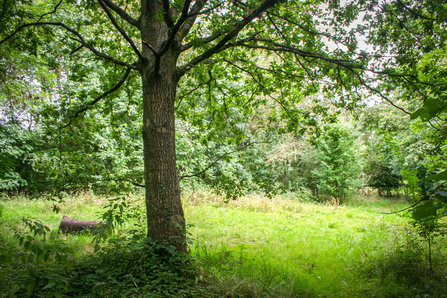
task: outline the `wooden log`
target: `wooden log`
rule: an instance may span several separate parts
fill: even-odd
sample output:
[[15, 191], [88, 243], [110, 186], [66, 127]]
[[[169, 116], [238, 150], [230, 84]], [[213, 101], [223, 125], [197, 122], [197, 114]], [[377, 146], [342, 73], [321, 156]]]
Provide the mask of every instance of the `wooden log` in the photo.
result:
[[93, 230], [97, 229], [103, 222], [101, 221], [88, 221], [80, 220], [69, 218], [70, 217], [64, 215], [61, 221], [59, 228], [59, 232], [66, 233], [73, 233], [80, 232], [88, 228], [88, 229]]

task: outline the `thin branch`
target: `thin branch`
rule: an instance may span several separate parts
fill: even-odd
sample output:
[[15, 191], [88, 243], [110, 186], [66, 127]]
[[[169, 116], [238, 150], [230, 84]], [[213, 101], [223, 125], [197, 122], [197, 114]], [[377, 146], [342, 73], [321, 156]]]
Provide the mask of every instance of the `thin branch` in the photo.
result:
[[127, 79], [132, 69], [128, 68], [127, 68], [125, 73], [124, 75], [118, 83], [109, 90], [105, 92], [92, 101], [88, 103], [82, 108], [76, 112], [75, 113], [74, 115], [68, 117], [70, 118], [69, 122], [65, 125], [60, 127], [61, 128], [65, 128], [71, 125], [73, 119], [77, 118], [81, 113], [86, 111], [92, 106], [99, 102], [100, 100], [118, 90], [121, 86]]
[[0, 16], [0, 22], [3, 18], [3, 16], [6, 10], [6, 1], [8, 0], [3, 0], [3, 5]]
[[137, 55], [141, 61], [145, 60], [144, 59], [142, 55], [138, 49], [135, 45], [133, 41], [127, 34], [118, 24], [116, 20], [110, 11], [105, 3], [103, 1], [105, 0], [98, 0], [98, 1], [100, 5], [104, 10], [112, 23], [115, 27], [126, 40], [131, 46], [134, 51]]
[[226, 156], [244, 150], [248, 147], [252, 146], [254, 144], [266, 143], [264, 142], [251, 142], [235, 150], [228, 152], [227, 152], [220, 156], [210, 164], [203, 170], [199, 172], [193, 174], [187, 175], [183, 175], [179, 177], [179, 181], [183, 179], [184, 178], [189, 178], [198, 176], [205, 173], [207, 171], [211, 168], [219, 161]]
[[434, 21], [438, 21], [443, 22], [446, 20], [444, 19], [434, 18], [430, 18], [423, 15], [415, 11], [409, 7], [404, 4], [401, 0], [396, 0], [399, 4], [407, 10], [414, 15], [426, 20]]
[[434, 124], [430, 121], [432, 120], [428, 120], [429, 125], [434, 129], [439, 132], [442, 132], [442, 130], [434, 126]]
[[315, 79], [313, 75], [310, 73], [308, 68], [304, 66], [299, 58], [299, 55], [295, 53], [295, 58], [307, 74], [311, 81], [314, 88], [316, 89], [315, 83]]
[[[408, 74], [399, 74], [391, 73], [388, 71], [378, 71], [373, 69], [367, 68], [353, 60], [341, 59], [336, 58], [332, 58], [309, 52], [305, 51], [299, 49], [289, 45], [285, 45], [274, 41], [270, 39], [256, 38], [251, 38], [250, 41], [262, 42], [263, 43], [269, 44], [272, 46], [267, 46], [248, 44], [242, 44], [242, 46], [249, 48], [266, 50], [276, 52], [284, 52], [295, 53], [299, 55], [304, 58], [313, 58], [321, 60], [342, 66], [342, 67], [356, 69], [367, 71], [375, 74], [386, 75], [390, 77], [407, 78], [413, 78], [419, 83], [426, 85], [432, 85], [434, 84], [419, 81], [416, 75]], [[241, 45], [239, 41], [239, 45]]]
[[301, 50], [288, 45], [281, 44], [268, 39], [255, 38], [250, 40], [253, 41], [267, 43], [273, 46], [251, 45], [247, 44], [243, 44], [244, 47], [274, 51], [279, 51], [286, 52], [295, 53], [303, 57], [316, 58], [327, 62], [334, 63], [342, 65], [344, 63], [351, 63], [351, 67], [359, 68], [360, 70], [364, 68], [360, 66], [356, 66], [352, 60], [340, 59], [336, 59], [327, 57], [317, 54]]
[[[294, 78], [305, 79], [305, 77], [291, 73], [282, 69], [271, 69], [262, 67], [254, 63], [250, 63], [252, 62], [244, 59], [236, 59], [230, 60], [223, 58], [217, 60], [223, 61], [227, 63], [229, 63], [238, 68], [240, 67], [234, 64], [238, 61], [250, 64], [257, 69], [268, 72], [273, 73], [281, 73], [286, 77], [290, 77]], [[304, 68], [301, 63], [299, 64]], [[312, 81], [313, 79], [314, 78], [310, 77]]]
[[111, 181], [128, 182], [138, 187], [144, 187], [146, 186], [135, 182], [130, 179], [118, 178], [106, 178], [108, 179], [104, 179], [86, 180], [74, 180], [76, 181], [91, 183], [102, 182]]
[[[393, 103], [390, 99], [381, 92], [375, 88], [370, 86], [362, 79], [360, 75], [356, 70], [357, 69], [368, 71], [372, 70], [365, 69], [355, 64], [351, 64], [353, 61], [339, 59], [335, 59], [307, 52], [288, 46], [283, 45], [273, 42], [269, 40], [259, 39], [252, 39], [252, 40], [272, 43], [276, 47], [270, 47], [264, 46], [243, 44], [244, 47], [254, 48], [275, 51], [282, 51], [294, 53], [300, 56], [314, 58], [338, 65], [344, 68], [348, 69], [355, 74], [361, 84], [371, 91], [375, 92], [388, 102], [393, 106], [407, 114], [412, 114]], [[371, 72], [378, 73], [373, 71]], [[237, 67], [239, 66], [233, 65]]]
[[145, 185], [140, 184], [133, 181], [129, 179], [109, 179], [115, 181], [119, 181], [128, 182], [134, 185], [135, 186], [145, 188]]
[[421, 202], [430, 200], [430, 197], [447, 182], [447, 181], [445, 181], [442, 183], [428, 194], [416, 202], [409, 206], [400, 210], [393, 212], [382, 212], [380, 213], [387, 214], [396, 214], [414, 207], [420, 204]]
[[[296, 123], [299, 127], [304, 128], [291, 114], [294, 111], [290, 111], [288, 107], [286, 107], [282, 101], [273, 96], [269, 93], [266, 95], [268, 96], [273, 100], [278, 103], [281, 107], [286, 113], [289, 119]], [[250, 71], [246, 69], [239, 66], [231, 61], [224, 59], [222, 60], [242, 71], [250, 75], [252, 78], [258, 85], [261, 89], [265, 89], [265, 86], [261, 83], [259, 79], [257, 79], [255, 75]]]
[[64, 24], [59, 22], [43, 22], [39, 23], [30, 23], [19, 26], [16, 30], [4, 39], [0, 41], [0, 46], [7, 41], [13, 37], [24, 28], [35, 26], [57, 26], [63, 28], [77, 37], [79, 39], [74, 39], [85, 47], [89, 49], [92, 53], [99, 57], [110, 61], [116, 64], [124, 66], [133, 69], [137, 69], [136, 65], [132, 64], [122, 61], [100, 52], [91, 45], [85, 41], [81, 34]]
[[[316, 31], [313, 31], [290, 19], [286, 17], [280, 15], [273, 12], [266, 11], [266, 13], [271, 22], [274, 24], [275, 28], [277, 28], [276, 25], [271, 18], [271, 16], [273, 16], [279, 19], [281, 19], [293, 25], [310, 34], [323, 36], [338, 43], [340, 43], [349, 48], [342, 40], [336, 37], [329, 34]], [[236, 3], [246, 7], [248, 5], [238, 0], [234, 0], [235, 2]], [[281, 35], [282, 35], [282, 31], [279, 31]]]
[[200, 83], [194, 88], [188, 92], [177, 97], [178, 98], [178, 102], [175, 108], [176, 111], [180, 106], [184, 98], [192, 94], [196, 91], [201, 87], [204, 85], [205, 85], [209, 84], [211, 79], [206, 82], [202, 83]]
[[196, 44], [205, 44], [213, 41], [222, 36], [222, 33], [220, 32], [217, 33], [193, 42], [190, 42], [182, 46], [180, 50], [182, 52], [187, 50], [191, 48]]
[[214, 10], [222, 5], [222, 4], [220, 1], [218, 4], [208, 9], [194, 13], [191, 13], [187, 16], [192, 17], [208, 13]]
[[63, 1], [64, 0], [60, 0], [58, 4], [57, 4], [52, 12], [46, 13], [41, 16], [40, 17], [38, 21], [36, 22], [40, 22], [44, 16], [45, 17], [47, 15], [48, 15], [52, 14], [56, 12], [58, 7], [60, 6]]
[[85, 46], [83, 45], [82, 45], [70, 52], [72, 55], [79, 51], [80, 50]]
[[219, 42], [208, 50], [193, 59], [188, 63], [184, 65], [180, 68], [180, 75], [184, 74], [185, 72], [201, 62], [207, 59], [216, 53], [221, 51], [229, 47], [227, 44], [230, 40], [237, 36], [242, 29], [249, 23], [254, 19], [260, 16], [264, 12], [268, 9], [272, 7], [281, 0], [265, 0], [258, 8], [254, 10], [238, 23], [235, 25], [233, 30], [225, 35]]
[[375, 92], [377, 94], [384, 99], [390, 104], [394, 107], [402, 111], [406, 114], [411, 115], [411, 113], [400, 107], [395, 104], [386, 96], [381, 92], [375, 88], [368, 85], [363, 79], [358, 72], [353, 69], [350, 69], [356, 76], [361, 84], [371, 91]]
[[[366, 68], [359, 64], [355, 63], [355, 61], [342, 59], [336, 59], [300, 50], [293, 47], [277, 43], [267, 39], [251, 39], [254, 41], [269, 43], [274, 46], [269, 46], [242, 44], [242, 46], [254, 49], [260, 49], [267, 50], [275, 52], [288, 52], [292, 53], [297, 54], [305, 59], [308, 58], [312, 58], [328, 62], [332, 64], [335, 64], [347, 69], [354, 70], [361, 70], [369, 72], [376, 74], [387, 75], [391, 77], [396, 77], [403, 78], [414, 77], [413, 75], [399, 74], [394, 74], [384, 71], [378, 71], [371, 69]], [[401, 110], [407, 114], [411, 114], [402, 108], [397, 106], [390, 100], [378, 90], [366, 84], [364, 86], [380, 95], [384, 99], [392, 105], [397, 108]], [[424, 82], [418, 82], [424, 84]]]
[[136, 20], [129, 15], [122, 9], [118, 6], [109, 0], [102, 0], [108, 7], [114, 11], [122, 18], [130, 24], [139, 29], [140, 29], [140, 24], [139, 20]]
[[419, 24], [418, 23], [414, 24], [412, 28], [408, 27], [406, 23], [399, 18], [399, 15], [394, 12], [393, 10], [389, 10], [384, 8], [382, 8], [382, 12], [384, 13], [388, 12], [392, 16], [393, 16], [395, 20], [399, 23], [399, 25], [409, 33], [413, 35], [413, 36], [418, 34], [415, 31], [414, 33], [414, 29], [418, 27]]
[[[289, 41], [287, 37], [288, 36], [285, 36], [283, 32], [281, 31], [283, 30], [280, 30], [275, 21], [271, 18], [270, 14], [267, 14], [267, 16], [270, 21], [274, 26], [276, 30], [283, 38], [287, 43]], [[267, 26], [267, 22], [265, 22], [266, 24]]]

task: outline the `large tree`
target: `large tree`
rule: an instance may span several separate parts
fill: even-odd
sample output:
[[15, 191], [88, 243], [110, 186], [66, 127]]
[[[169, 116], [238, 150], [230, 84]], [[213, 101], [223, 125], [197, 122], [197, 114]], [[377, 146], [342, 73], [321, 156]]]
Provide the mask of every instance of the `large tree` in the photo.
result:
[[[148, 220], [148, 235], [154, 239], [170, 241], [185, 252], [184, 235], [185, 223], [180, 197], [175, 148], [175, 121], [176, 109], [184, 118], [193, 117], [188, 111], [197, 104], [203, 104], [201, 112], [193, 114], [205, 117], [218, 128], [230, 124], [234, 111], [249, 113], [258, 106], [264, 104], [277, 104], [282, 110], [282, 116], [289, 120], [287, 128], [292, 131], [303, 131], [303, 123], [312, 123], [313, 113], [300, 110], [297, 104], [304, 96], [323, 91], [332, 96], [339, 107], [352, 107], [368, 91], [374, 91], [388, 101], [387, 93], [372, 82], [382, 75], [390, 74], [396, 79], [410, 82], [414, 77], [394, 71], [383, 72], [383, 65], [371, 63], [382, 58], [358, 49], [357, 37], [371, 33], [365, 27], [352, 25], [360, 14], [382, 6], [378, 2], [319, 0], [297, 1], [263, 0], [232, 1], [212, 0], [154, 0], [128, 1], [94, 0], [78, 1], [66, 0], [24, 1], [2, 0], [0, 50], [6, 57], [26, 53], [40, 57], [39, 62], [45, 61], [57, 72], [64, 63], [63, 77], [80, 81], [89, 78], [89, 70], [94, 71], [102, 82], [95, 92], [79, 95], [77, 105], [66, 104], [66, 113], [61, 126], [68, 125], [77, 117], [102, 100], [110, 96], [137, 74], [141, 77], [146, 201]], [[269, 121], [275, 121], [277, 115], [270, 115]], [[397, 0], [395, 5], [405, 7], [401, 1]], [[317, 113], [321, 107], [316, 105], [313, 112]], [[377, 23], [381, 24], [387, 20], [377, 19]]]

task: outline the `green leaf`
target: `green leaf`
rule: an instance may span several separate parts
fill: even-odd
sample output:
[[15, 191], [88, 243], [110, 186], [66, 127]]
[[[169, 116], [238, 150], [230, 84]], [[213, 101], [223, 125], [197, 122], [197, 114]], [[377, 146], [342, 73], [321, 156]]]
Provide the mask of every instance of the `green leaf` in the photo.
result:
[[440, 202], [440, 203], [445, 204], [447, 203], [447, 192], [445, 191], [441, 191], [437, 192], [434, 196], [434, 198]]
[[31, 244], [31, 242], [30, 241], [26, 241], [24, 244], [24, 249], [27, 250], [28, 250]]
[[73, 267], [74, 263], [72, 260], [68, 259], [67, 259], [65, 263], [65, 265], [70, 271]]
[[440, 173], [429, 175], [428, 180], [434, 181], [447, 180], [447, 171], [445, 171]]
[[34, 289], [35, 285], [35, 281], [34, 281], [28, 285], [27, 288], [27, 292], [28, 296], [32, 296], [31, 295]]
[[48, 249], [43, 256], [44, 261], [47, 262], [49, 258], [50, 253], [49, 253]]
[[420, 221], [425, 221], [431, 217], [436, 216], [437, 210], [440, 206], [434, 205], [432, 201], [430, 201], [425, 203], [414, 208], [413, 211], [412, 215], [415, 220]]
[[48, 289], [54, 287], [56, 284], [56, 282], [53, 281], [49, 282], [45, 287], [44, 285], [43, 289]]

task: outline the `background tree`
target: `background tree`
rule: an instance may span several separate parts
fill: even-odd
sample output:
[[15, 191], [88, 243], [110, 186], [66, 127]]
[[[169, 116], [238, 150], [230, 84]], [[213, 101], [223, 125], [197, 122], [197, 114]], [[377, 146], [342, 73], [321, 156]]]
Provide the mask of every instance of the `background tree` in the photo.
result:
[[337, 123], [325, 129], [322, 134], [315, 142], [318, 160], [316, 167], [311, 173], [316, 177], [319, 196], [333, 198], [343, 203], [353, 191], [361, 186], [360, 176], [361, 172], [361, 156], [360, 147], [355, 142], [355, 135], [348, 127]]

